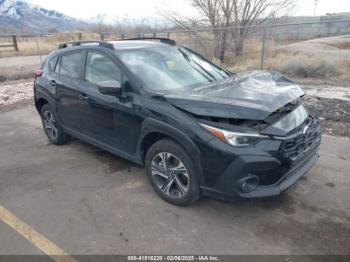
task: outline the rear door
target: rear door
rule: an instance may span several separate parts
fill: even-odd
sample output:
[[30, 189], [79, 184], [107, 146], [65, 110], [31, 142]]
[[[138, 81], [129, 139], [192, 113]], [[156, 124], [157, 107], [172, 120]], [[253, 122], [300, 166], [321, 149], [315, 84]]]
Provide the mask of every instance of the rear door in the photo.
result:
[[82, 74], [83, 62], [83, 51], [75, 51], [77, 52], [72, 52], [61, 55], [59, 62], [56, 67], [55, 71], [58, 75], [56, 82], [52, 84], [56, 85], [57, 106], [57, 110], [60, 118], [65, 128], [71, 129], [75, 131], [84, 132], [83, 122], [81, 117], [82, 113], [81, 100], [83, 99], [81, 95]]

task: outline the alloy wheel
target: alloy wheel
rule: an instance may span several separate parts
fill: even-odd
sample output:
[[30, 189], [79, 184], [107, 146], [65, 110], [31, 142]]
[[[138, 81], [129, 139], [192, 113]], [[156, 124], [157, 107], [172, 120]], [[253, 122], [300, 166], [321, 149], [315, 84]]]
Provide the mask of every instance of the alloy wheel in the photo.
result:
[[163, 152], [156, 154], [152, 161], [152, 175], [155, 182], [158, 187], [162, 192], [171, 197], [176, 198], [180, 198], [184, 196], [188, 192], [189, 188], [190, 179], [189, 178], [188, 172], [185, 166], [179, 158], [172, 154], [167, 152]]
[[44, 127], [48, 136], [53, 140], [56, 140], [58, 136], [58, 131], [55, 118], [51, 112], [49, 111], [45, 111], [43, 114], [43, 121]]

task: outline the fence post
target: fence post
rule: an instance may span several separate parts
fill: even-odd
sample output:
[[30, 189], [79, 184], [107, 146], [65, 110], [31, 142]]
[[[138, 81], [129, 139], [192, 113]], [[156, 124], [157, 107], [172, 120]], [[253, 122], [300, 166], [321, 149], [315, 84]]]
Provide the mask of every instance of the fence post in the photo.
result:
[[262, 71], [264, 68], [264, 63], [265, 53], [266, 37], [266, 27], [263, 27], [262, 43], [261, 59], [261, 65], [260, 67]]
[[80, 32], [76, 34], [78, 34], [78, 40], [80, 40], [81, 42], [82, 38], [82, 33]]
[[167, 33], [167, 38], [170, 39], [170, 32]]
[[16, 35], [12, 35], [13, 45], [15, 51], [19, 51], [18, 46], [17, 39]]
[[103, 41], [104, 41], [104, 33], [102, 31], [100, 34], [100, 40]]
[[193, 31], [192, 35], [193, 34], [194, 43], [195, 47], [195, 51], [198, 52], [198, 32], [197, 31]]

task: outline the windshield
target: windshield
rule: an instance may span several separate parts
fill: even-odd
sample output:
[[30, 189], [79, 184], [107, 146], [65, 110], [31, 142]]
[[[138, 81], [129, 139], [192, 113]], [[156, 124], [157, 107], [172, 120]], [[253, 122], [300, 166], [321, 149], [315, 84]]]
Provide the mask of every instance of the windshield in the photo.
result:
[[184, 48], [172, 47], [158, 47], [156, 48], [152, 48], [129, 51], [118, 55], [121, 60], [129, 69], [132, 72], [140, 77], [146, 85], [147, 88], [157, 91], [164, 91], [198, 86], [206, 83], [223, 80], [231, 75], [222, 69], [206, 61], [188, 50]]

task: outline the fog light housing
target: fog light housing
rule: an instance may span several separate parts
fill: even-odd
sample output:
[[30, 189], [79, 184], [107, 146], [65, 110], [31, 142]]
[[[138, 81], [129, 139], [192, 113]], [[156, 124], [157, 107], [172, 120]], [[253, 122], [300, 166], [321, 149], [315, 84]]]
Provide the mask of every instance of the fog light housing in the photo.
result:
[[244, 177], [244, 178], [240, 180], [240, 190], [244, 193], [249, 193], [255, 190], [258, 186], [260, 182], [260, 180], [258, 176], [252, 175], [248, 175], [250, 176]]

